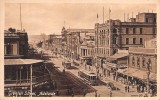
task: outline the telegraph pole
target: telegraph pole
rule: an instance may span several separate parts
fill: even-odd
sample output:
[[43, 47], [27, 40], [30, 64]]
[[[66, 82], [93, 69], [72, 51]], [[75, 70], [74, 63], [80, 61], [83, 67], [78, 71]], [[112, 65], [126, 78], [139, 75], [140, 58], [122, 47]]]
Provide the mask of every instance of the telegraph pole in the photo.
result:
[[150, 92], [150, 88], [149, 81], [150, 72], [151, 62], [149, 58], [147, 65], [147, 91], [148, 95]]
[[20, 5], [20, 20], [21, 32], [22, 30], [22, 24], [21, 13], [21, 2]]
[[97, 21], [96, 26], [97, 30], [96, 34], [97, 32], [97, 60], [96, 58], [97, 62], [96, 60], [97, 64], [96, 66], [97, 78], [98, 78], [99, 69], [98, 68], [98, 12], [97, 15]]
[[32, 98], [32, 64], [30, 67], [30, 95]]

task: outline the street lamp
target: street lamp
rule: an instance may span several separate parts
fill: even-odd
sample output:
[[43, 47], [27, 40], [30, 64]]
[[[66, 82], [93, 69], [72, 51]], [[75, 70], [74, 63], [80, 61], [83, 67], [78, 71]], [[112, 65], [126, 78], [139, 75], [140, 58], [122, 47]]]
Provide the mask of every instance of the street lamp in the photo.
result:
[[147, 75], [147, 92], [149, 95], [150, 91], [149, 80], [150, 72], [151, 62], [150, 58], [147, 63], [147, 73], [146, 71]]

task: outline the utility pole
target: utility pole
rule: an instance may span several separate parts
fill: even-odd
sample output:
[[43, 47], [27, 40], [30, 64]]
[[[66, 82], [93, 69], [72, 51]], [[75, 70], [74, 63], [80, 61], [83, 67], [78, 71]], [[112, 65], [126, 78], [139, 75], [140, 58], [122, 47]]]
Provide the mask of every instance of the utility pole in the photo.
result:
[[22, 30], [22, 24], [21, 13], [21, 2], [20, 5], [20, 20], [21, 32]]
[[96, 66], [97, 78], [98, 78], [99, 69], [98, 68], [98, 12], [97, 14], [97, 21], [96, 26], [97, 30], [96, 35], [97, 33], [97, 42], [96, 40], [97, 44], [97, 58], [96, 61], [97, 59], [96, 63], [97, 62]]
[[30, 67], [30, 95], [32, 98], [32, 64]]
[[151, 61], [149, 58], [147, 65], [147, 92], [149, 95], [150, 91], [149, 79], [150, 73]]
[[103, 24], [104, 22], [104, 6], [103, 8]]

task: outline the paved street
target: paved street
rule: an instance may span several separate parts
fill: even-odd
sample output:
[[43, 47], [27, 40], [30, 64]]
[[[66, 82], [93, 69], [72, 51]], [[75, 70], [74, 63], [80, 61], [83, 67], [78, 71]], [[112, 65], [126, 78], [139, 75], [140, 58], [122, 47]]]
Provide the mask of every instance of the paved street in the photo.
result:
[[[112, 96], [117, 97], [132, 96], [138, 96], [138, 93], [134, 92], [136, 91], [136, 88], [130, 88], [130, 92], [128, 93], [126, 93], [124, 89], [124, 85], [118, 82], [113, 81], [111, 78], [106, 78], [108, 79], [103, 80], [103, 82], [108, 82], [108, 81], [113, 83], [116, 87], [120, 89], [121, 90], [116, 90], [112, 91]], [[105, 97], [109, 96], [109, 93], [110, 89], [104, 85], [100, 85], [98, 86], [92, 86], [96, 91], [97, 89], [97, 92], [98, 96]], [[58, 67], [58, 69], [62, 72], [64, 68], [62, 65], [62, 63], [63, 59], [59, 57], [57, 58], [53, 58], [52, 60], [56, 67]], [[66, 72], [70, 72], [71, 73], [77, 77], [81, 79], [82, 78], [78, 76], [78, 72], [81, 68], [82, 70], [82, 67], [76, 66], [74, 66], [74, 67], [70, 69], [66, 69]], [[95, 92], [89, 92], [91, 93], [87, 93], [86, 96], [91, 97], [95, 96]]]
[[86, 93], [94, 92], [95, 90], [94, 88], [89, 85], [88, 85], [84, 83], [83, 84], [83, 80], [79, 78], [69, 71], [65, 71], [65, 74], [64, 71], [63, 73], [61, 69], [62, 67], [48, 65], [47, 68], [51, 76], [52, 82], [55, 88], [54, 89], [56, 92], [58, 89], [58, 93], [59, 92], [57, 96], [83, 96], [84, 94], [83, 90], [84, 91], [85, 89]]

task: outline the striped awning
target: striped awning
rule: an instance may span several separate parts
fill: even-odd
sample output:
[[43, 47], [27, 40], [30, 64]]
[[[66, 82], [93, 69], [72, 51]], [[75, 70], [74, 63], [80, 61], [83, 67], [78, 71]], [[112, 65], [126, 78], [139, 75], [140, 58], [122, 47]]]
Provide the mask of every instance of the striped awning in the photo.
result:
[[30, 59], [4, 59], [4, 65], [29, 65], [37, 63], [44, 62], [44, 60]]

